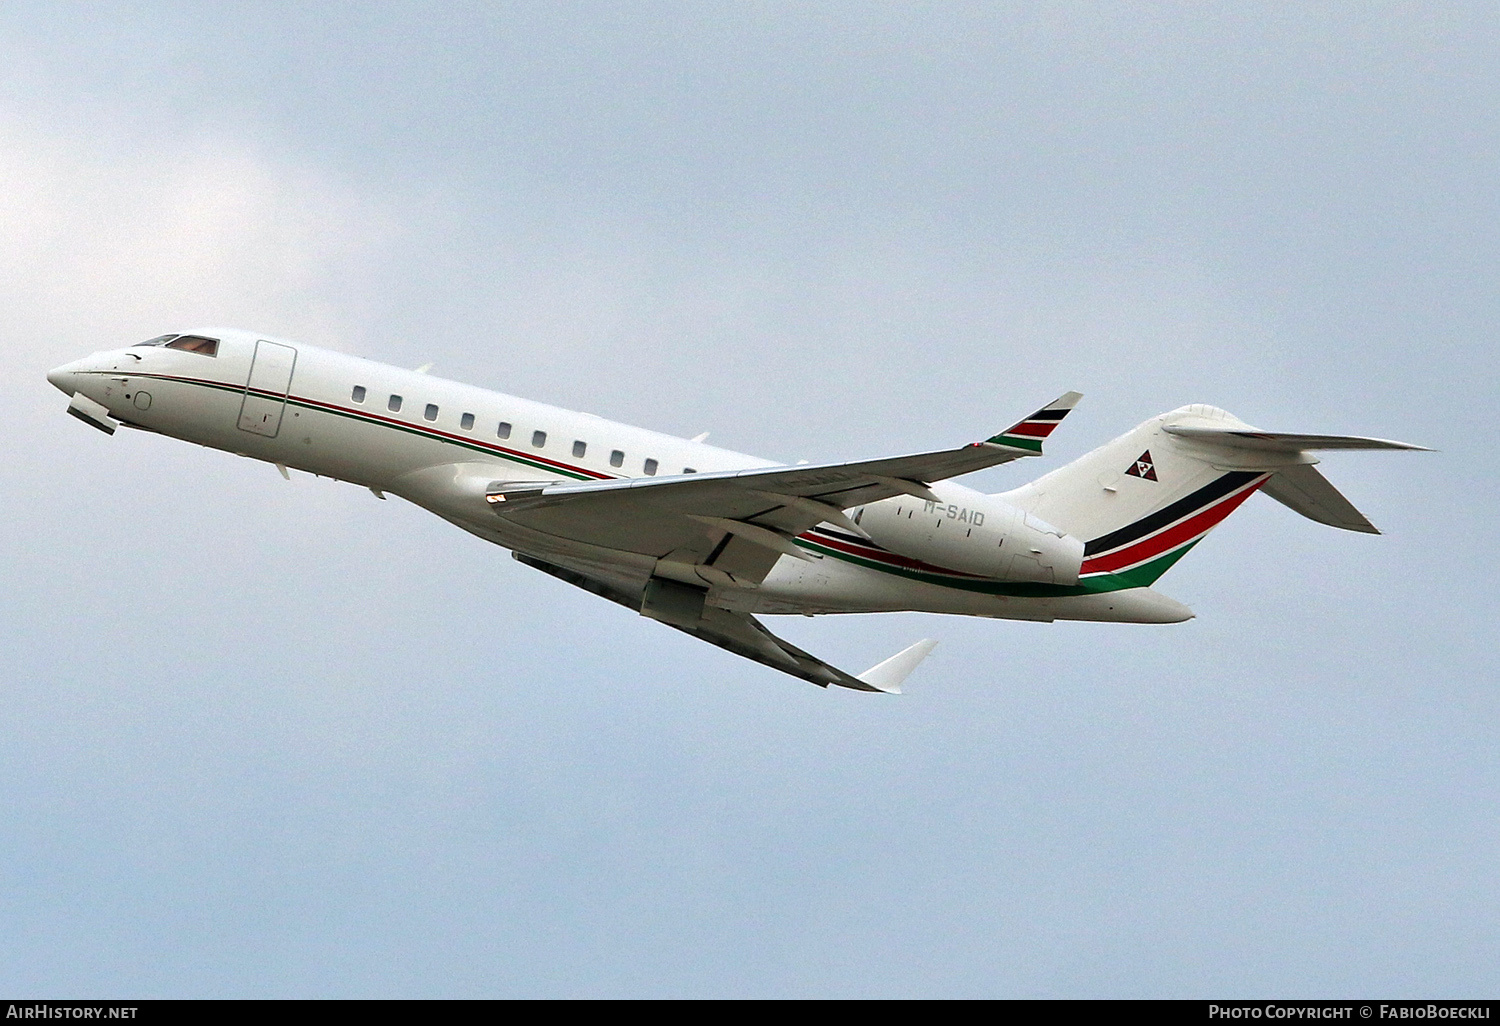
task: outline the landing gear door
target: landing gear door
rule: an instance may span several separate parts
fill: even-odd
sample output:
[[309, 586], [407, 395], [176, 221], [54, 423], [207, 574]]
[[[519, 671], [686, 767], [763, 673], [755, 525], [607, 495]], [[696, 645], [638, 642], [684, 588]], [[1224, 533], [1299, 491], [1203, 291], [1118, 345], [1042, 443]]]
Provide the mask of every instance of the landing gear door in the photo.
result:
[[240, 429], [273, 438], [278, 434], [296, 358], [296, 351], [292, 346], [261, 340], [257, 344], [245, 392], [238, 424]]

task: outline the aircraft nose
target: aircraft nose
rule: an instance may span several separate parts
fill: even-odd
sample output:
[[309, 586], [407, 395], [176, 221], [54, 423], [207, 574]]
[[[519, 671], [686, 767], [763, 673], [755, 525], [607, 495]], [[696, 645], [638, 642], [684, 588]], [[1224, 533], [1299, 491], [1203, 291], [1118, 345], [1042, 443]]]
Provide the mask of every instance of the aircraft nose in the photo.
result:
[[47, 380], [61, 391], [70, 396], [79, 391], [79, 370], [81, 361], [75, 361], [50, 370], [47, 374]]

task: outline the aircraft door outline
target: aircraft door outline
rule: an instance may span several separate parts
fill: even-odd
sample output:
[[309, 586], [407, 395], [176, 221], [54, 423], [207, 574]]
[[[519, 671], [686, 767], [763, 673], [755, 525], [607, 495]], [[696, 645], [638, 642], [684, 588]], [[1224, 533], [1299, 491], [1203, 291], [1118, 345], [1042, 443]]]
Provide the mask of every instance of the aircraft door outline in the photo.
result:
[[239, 429], [273, 438], [277, 436], [284, 413], [286, 398], [289, 392], [297, 355], [295, 347], [258, 339], [247, 382], [238, 423]]

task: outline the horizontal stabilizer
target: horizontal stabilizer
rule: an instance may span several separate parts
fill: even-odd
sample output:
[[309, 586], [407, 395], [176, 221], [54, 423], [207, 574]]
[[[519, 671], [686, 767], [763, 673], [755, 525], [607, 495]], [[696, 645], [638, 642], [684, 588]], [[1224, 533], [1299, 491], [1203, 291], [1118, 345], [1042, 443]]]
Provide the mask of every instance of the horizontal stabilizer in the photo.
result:
[[1298, 465], [1281, 469], [1270, 478], [1262, 488], [1263, 492], [1309, 519], [1338, 528], [1362, 533], [1379, 534], [1379, 530], [1312, 465]]
[[[1388, 450], [1433, 451], [1425, 447], [1403, 442], [1369, 437], [1267, 432], [1242, 424], [1237, 426], [1174, 424], [1164, 425], [1163, 431], [1185, 440], [1222, 447], [1219, 451], [1226, 453], [1236, 451], [1253, 464], [1274, 472], [1262, 488], [1266, 494], [1309, 519], [1338, 528], [1362, 533], [1379, 534], [1379, 530], [1312, 465], [1316, 461], [1302, 453], [1320, 450]], [[1300, 458], [1303, 462], [1291, 462], [1289, 458]]]
[[894, 694], [901, 694], [900, 686], [909, 675], [930, 653], [937, 644], [935, 639], [923, 639], [857, 676], [859, 680], [883, 692]]
[[1368, 437], [1263, 432], [1258, 430], [1169, 424], [1162, 429], [1168, 433], [1186, 438], [1247, 449], [1288, 453], [1319, 450], [1399, 450], [1434, 451], [1425, 447], [1402, 442]]

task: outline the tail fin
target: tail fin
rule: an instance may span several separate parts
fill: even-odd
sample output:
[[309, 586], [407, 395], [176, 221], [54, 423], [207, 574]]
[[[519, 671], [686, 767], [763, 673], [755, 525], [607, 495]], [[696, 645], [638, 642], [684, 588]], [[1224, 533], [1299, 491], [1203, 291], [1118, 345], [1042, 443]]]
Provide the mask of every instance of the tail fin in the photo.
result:
[[1110, 574], [1126, 578], [1132, 586], [1149, 586], [1258, 488], [1311, 519], [1345, 529], [1379, 533], [1312, 465], [1311, 449], [1422, 449], [1405, 443], [1340, 436], [1277, 434], [1262, 432], [1215, 407], [1193, 404], [1155, 418], [1064, 467], [1001, 497], [1084, 541], [1083, 575]]

